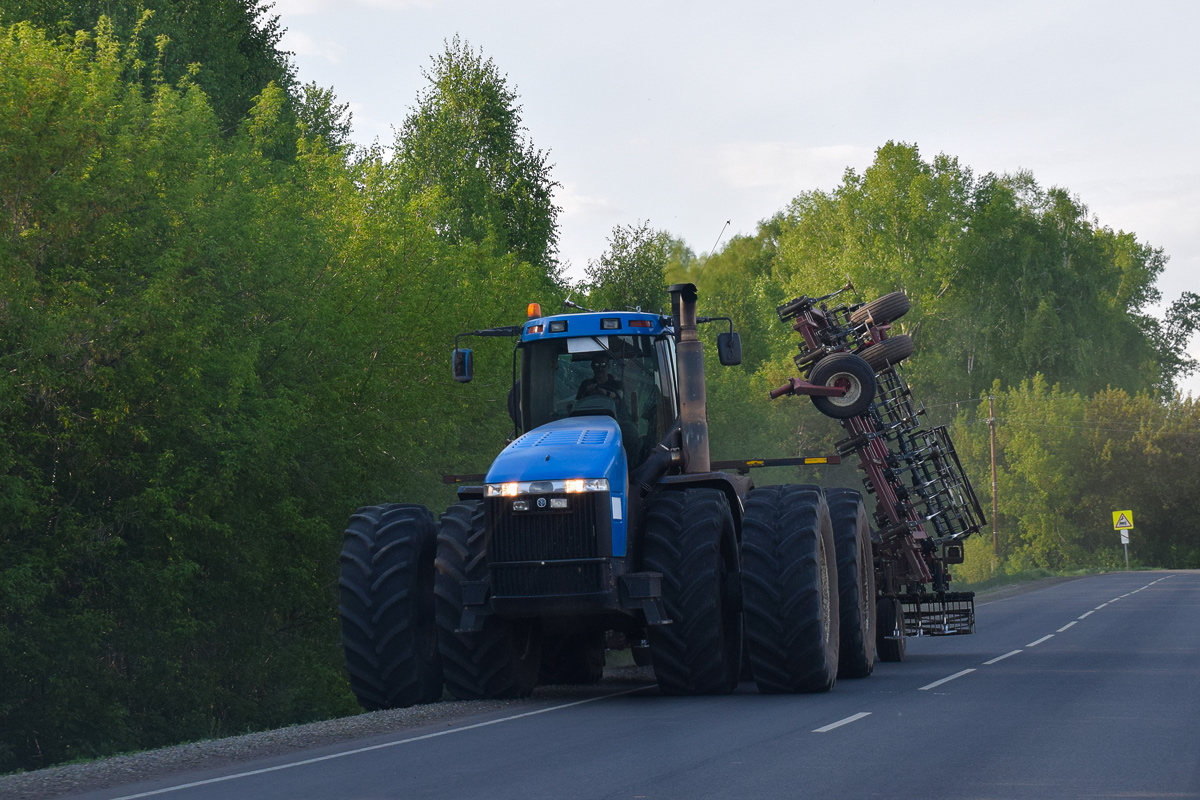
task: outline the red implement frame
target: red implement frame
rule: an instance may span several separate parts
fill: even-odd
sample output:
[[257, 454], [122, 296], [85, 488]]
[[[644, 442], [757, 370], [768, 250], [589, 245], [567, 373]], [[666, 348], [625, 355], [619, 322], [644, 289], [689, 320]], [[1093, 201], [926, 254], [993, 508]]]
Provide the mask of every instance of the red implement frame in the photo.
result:
[[[873, 405], [862, 415], [838, 420], [848, 435], [838, 445], [839, 454], [857, 453], [867, 492], [875, 496], [877, 580], [881, 593], [901, 600], [916, 629], [909, 633], [965, 633], [973, 629], [973, 614], [962, 613], [962, 626], [944, 625], [946, 608], [957, 600], [957, 595], [946, 591], [950, 576], [944, 566], [962, 559], [959, 541], [985, 524], [983, 513], [944, 428], [923, 429], [919, 421], [925, 409], [913, 406], [911, 394], [897, 366], [886, 364], [875, 370], [878, 385]], [[878, 324], [868, 313], [865, 320], [853, 314], [862, 304], [829, 306], [825, 302], [854, 287], [848, 286], [822, 298], [799, 297], [777, 308], [781, 321], [790, 322], [802, 340], [794, 363], [806, 378], [823, 358], [837, 352], [858, 354], [888, 339], [891, 319]], [[832, 397], [843, 395], [842, 388], [814, 384], [803, 378], [794, 378], [770, 393], [772, 400], [789, 394]], [[935, 597], [941, 622], [924, 630], [924, 609]], [[933, 595], [925, 585], [932, 584]]]

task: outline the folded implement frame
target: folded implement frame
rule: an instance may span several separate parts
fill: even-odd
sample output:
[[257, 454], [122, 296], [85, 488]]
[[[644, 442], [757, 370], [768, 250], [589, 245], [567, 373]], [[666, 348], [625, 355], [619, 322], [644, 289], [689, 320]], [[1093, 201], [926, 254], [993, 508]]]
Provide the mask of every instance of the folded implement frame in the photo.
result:
[[838, 420], [847, 435], [836, 444], [840, 456], [857, 455], [866, 490], [876, 501], [873, 538], [877, 585], [880, 597], [898, 603], [901, 617], [891, 638], [922, 635], [954, 635], [974, 632], [974, 593], [949, 591], [951, 576], [946, 566], [963, 562], [962, 540], [985, 525], [984, 513], [944, 426], [924, 426], [925, 407], [915, 401], [899, 365], [914, 350], [910, 337], [892, 332], [893, 323], [909, 310], [909, 299], [899, 291], [865, 304], [830, 304], [829, 300], [854, 287], [848, 286], [825, 297], [799, 297], [776, 308], [779, 317], [801, 335], [800, 352], [794, 360], [801, 375], [770, 393], [772, 398], [793, 394], [810, 395], [820, 411]]

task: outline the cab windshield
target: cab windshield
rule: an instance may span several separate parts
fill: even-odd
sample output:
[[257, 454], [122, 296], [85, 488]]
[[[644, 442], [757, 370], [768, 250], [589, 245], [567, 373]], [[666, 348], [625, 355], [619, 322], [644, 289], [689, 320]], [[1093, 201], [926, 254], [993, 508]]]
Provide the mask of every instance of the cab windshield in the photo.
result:
[[639, 465], [666, 432], [662, 420], [672, 419], [670, 387], [665, 392], [659, 363], [666, 363], [666, 341], [655, 342], [652, 337], [609, 335], [541, 340], [525, 344], [522, 374], [522, 413], [525, 430], [529, 430], [553, 421], [573, 416], [604, 415], [614, 418], [620, 427], [630, 465]]

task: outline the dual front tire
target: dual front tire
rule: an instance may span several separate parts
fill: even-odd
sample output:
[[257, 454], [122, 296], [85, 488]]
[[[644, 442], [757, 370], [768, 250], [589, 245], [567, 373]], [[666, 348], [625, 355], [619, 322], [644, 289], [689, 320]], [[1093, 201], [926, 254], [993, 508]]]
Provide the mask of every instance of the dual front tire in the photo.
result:
[[360, 508], [352, 517], [344, 535], [339, 578], [339, 613], [343, 644], [351, 689], [361, 706], [370, 711], [437, 701], [442, 695], [442, 668], [434, 619], [434, 556], [436, 545], [436, 525], [427, 507], [411, 504], [390, 504]]
[[435, 591], [439, 645], [446, 686], [459, 700], [527, 698], [537, 685], [541, 664], [543, 639], [536, 620], [511, 620], [490, 615], [484, 616], [481, 631], [459, 631], [464, 609], [463, 582], [486, 580], [488, 573], [485, 545], [486, 533], [483, 503], [479, 501], [464, 501], [451, 506], [442, 516], [437, 544]]
[[[516, 698], [529, 696], [537, 684], [541, 662], [542, 637], [535, 621], [515, 621], [485, 616], [481, 632], [459, 632], [464, 608], [462, 582], [486, 579], [485, 532], [482, 502], [474, 501], [453, 504], [436, 524], [427, 507], [413, 504], [391, 504], [361, 508], [353, 515], [344, 536], [339, 582], [342, 641], [351, 688], [360, 705], [367, 710], [398, 708], [441, 699], [444, 685], [459, 699]], [[582, 682], [597, 677], [595, 642], [582, 655], [572, 650], [557, 661], [562, 682]], [[602, 641], [599, 656], [602, 669]]]

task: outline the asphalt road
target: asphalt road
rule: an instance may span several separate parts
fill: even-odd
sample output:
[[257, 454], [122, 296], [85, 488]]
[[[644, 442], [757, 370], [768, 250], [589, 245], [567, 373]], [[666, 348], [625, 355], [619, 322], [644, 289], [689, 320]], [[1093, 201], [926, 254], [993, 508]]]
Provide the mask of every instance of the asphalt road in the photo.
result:
[[473, 717], [406, 733], [83, 795], [88, 798], [160, 797], [169, 800], [232, 798], [647, 798], [956, 798], [1200, 797], [1200, 572], [1097, 575], [979, 606], [977, 634], [971, 636], [910, 640], [905, 664], [878, 664], [871, 678], [842, 682], [825, 695], [763, 696], [747, 683], [732, 697], [665, 698], [653, 687], [565, 704], [533, 704], [514, 712]]

